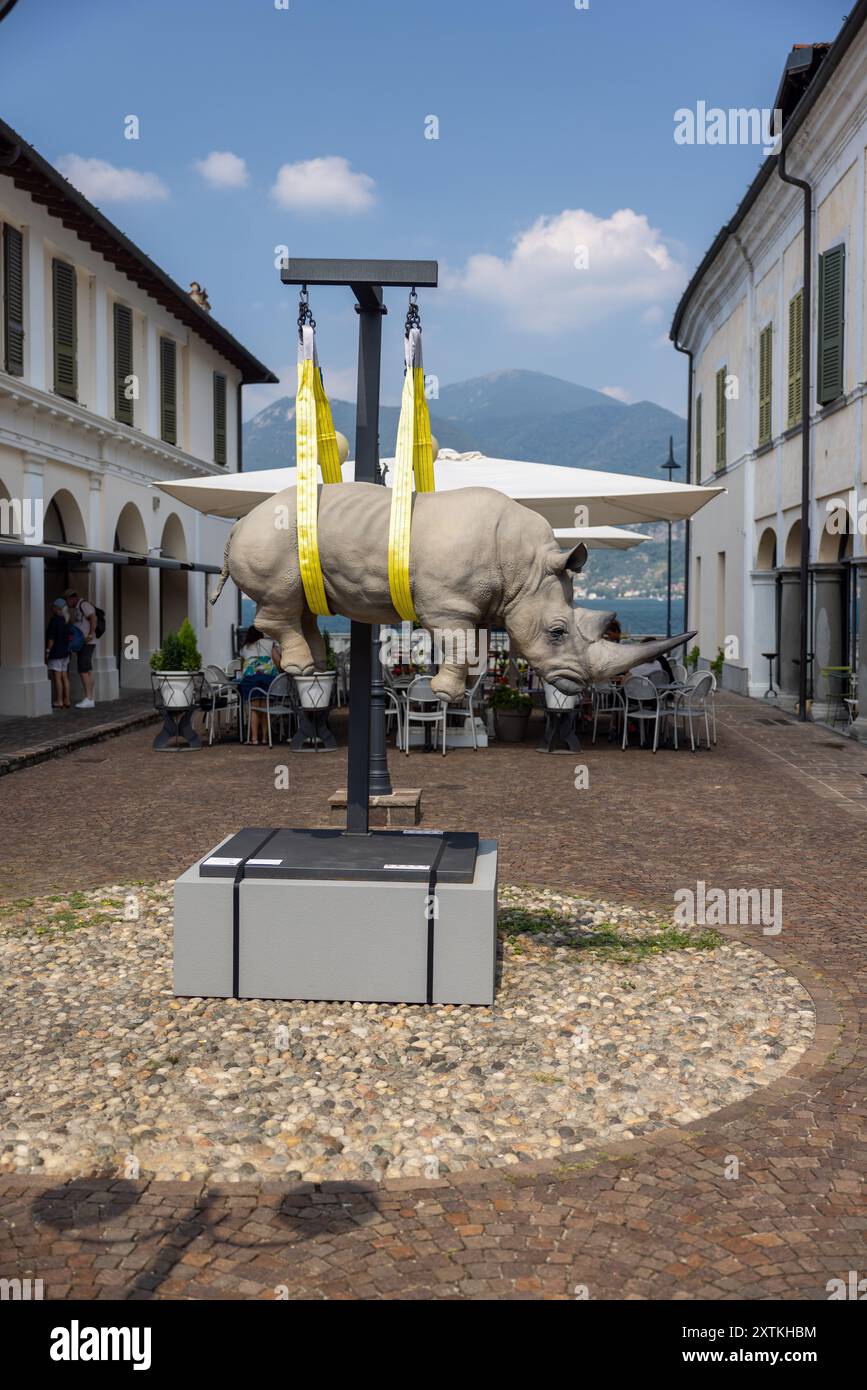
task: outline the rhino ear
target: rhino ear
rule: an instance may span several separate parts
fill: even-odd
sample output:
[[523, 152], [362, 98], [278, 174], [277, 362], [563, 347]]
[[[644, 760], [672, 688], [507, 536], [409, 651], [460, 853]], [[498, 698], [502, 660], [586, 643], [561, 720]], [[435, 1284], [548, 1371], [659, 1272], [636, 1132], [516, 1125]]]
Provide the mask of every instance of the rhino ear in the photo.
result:
[[586, 563], [588, 556], [587, 548], [583, 543], [579, 543], [571, 552], [562, 552], [561, 556], [555, 561], [555, 567], [558, 572], [580, 573]]

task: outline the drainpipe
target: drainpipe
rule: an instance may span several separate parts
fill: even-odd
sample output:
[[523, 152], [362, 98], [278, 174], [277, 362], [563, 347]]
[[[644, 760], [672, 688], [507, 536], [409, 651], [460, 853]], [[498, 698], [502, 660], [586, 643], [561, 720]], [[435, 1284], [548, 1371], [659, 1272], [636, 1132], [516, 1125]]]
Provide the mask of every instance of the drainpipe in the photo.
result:
[[[680, 346], [675, 337], [674, 348], [688, 357], [688, 397], [685, 478], [686, 483], [691, 483], [693, 438], [693, 412], [694, 370], [693, 351]], [[684, 542], [685, 548], [684, 575], [684, 594], [683, 625], [685, 632], [689, 627], [689, 609], [691, 554], [691, 521], [686, 517]], [[702, 479], [696, 479], [697, 484]]]
[[811, 459], [810, 420], [811, 397], [812, 321], [812, 189], [809, 183], [786, 172], [786, 148], [785, 141], [781, 146], [776, 169], [782, 180], [801, 189], [803, 193], [803, 307], [802, 340], [802, 405], [801, 438], [802, 449], [801, 492], [802, 525], [800, 566], [799, 721], [807, 722], [809, 626], [809, 571], [811, 540], [810, 531]]

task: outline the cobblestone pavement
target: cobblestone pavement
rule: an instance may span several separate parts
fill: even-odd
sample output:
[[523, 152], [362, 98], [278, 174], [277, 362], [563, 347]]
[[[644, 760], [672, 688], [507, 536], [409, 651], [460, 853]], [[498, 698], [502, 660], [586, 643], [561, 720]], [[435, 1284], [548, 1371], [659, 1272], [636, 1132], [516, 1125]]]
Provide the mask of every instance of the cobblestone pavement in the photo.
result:
[[92, 710], [69, 709], [35, 717], [0, 717], [0, 775], [65, 754], [72, 748], [82, 748], [109, 738], [145, 723], [153, 723], [157, 718], [151, 691], [124, 691], [119, 699], [100, 703]]
[[[621, 751], [604, 742], [576, 757], [537, 757], [532, 746], [392, 759], [394, 780], [423, 787], [427, 822], [476, 829], [500, 839], [503, 877], [671, 911], [674, 890], [704, 880], [708, 886], [782, 889], [784, 928], [777, 938], [746, 927], [724, 929], [780, 959], [807, 987], [818, 1010], [815, 1043], [793, 1071], [761, 1092], [690, 1125], [554, 1162], [426, 1182], [224, 1185], [83, 1178], [53, 1186], [35, 1177], [0, 1181], [0, 1277], [42, 1277], [47, 1297], [212, 1298], [565, 1298], [712, 1298], [825, 1299], [827, 1280], [867, 1268], [865, 1172], [867, 1076], [862, 1020], [867, 999], [865, 900], [867, 751], [817, 726], [803, 726], [733, 696], [720, 709], [719, 745], [712, 753]], [[243, 823], [326, 823], [326, 798], [344, 778], [345, 754], [306, 756], [229, 745], [184, 757], [152, 755], [147, 729], [18, 774], [0, 784], [4, 832], [2, 896], [166, 877]], [[291, 792], [274, 790], [274, 767], [289, 765]], [[575, 790], [575, 762], [589, 770], [589, 790]]]

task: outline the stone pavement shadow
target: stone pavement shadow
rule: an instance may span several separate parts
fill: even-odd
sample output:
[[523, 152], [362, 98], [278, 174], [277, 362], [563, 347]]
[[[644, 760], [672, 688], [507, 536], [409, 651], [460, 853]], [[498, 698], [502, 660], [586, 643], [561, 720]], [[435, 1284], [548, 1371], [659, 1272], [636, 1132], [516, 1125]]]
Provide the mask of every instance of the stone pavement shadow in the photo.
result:
[[[220, 1256], [238, 1255], [238, 1278], [244, 1278], [245, 1251], [253, 1258], [311, 1242], [323, 1237], [334, 1238], [375, 1222], [381, 1217], [376, 1182], [330, 1182], [320, 1185], [302, 1183], [270, 1184], [262, 1195], [268, 1199], [257, 1222], [257, 1207], [248, 1208], [248, 1220], [260, 1226], [265, 1219], [275, 1232], [273, 1239], [253, 1235], [245, 1239], [232, 1212], [232, 1183], [214, 1184], [215, 1191], [191, 1183], [167, 1182], [163, 1193], [159, 1180], [125, 1180], [108, 1176], [73, 1179], [41, 1192], [31, 1203], [33, 1226], [79, 1241], [83, 1253], [110, 1257], [117, 1248], [127, 1251], [130, 1244], [158, 1245], [139, 1269], [129, 1268], [129, 1282], [103, 1286], [105, 1295], [123, 1300], [154, 1299], [193, 1245], [210, 1249], [218, 1247]], [[156, 1196], [160, 1203], [177, 1202], [178, 1215], [166, 1217], [162, 1212], [155, 1213], [153, 1222], [142, 1222]], [[249, 1185], [240, 1185], [246, 1206], [250, 1201]], [[195, 1191], [188, 1198], [183, 1190], [188, 1186]], [[146, 1193], [152, 1203], [141, 1203]]]

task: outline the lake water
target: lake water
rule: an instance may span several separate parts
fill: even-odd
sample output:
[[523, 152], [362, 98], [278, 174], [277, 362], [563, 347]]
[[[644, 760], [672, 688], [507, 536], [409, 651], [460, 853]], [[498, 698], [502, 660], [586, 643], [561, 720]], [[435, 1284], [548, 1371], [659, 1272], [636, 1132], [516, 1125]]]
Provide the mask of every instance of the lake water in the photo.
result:
[[[624, 632], [637, 635], [664, 634], [666, 621], [666, 603], [664, 599], [642, 598], [625, 598], [621, 599], [585, 599], [580, 602], [583, 607], [616, 612]], [[331, 632], [348, 633], [350, 626], [348, 619], [338, 616], [319, 619], [320, 627]], [[677, 597], [672, 599], [672, 632], [677, 633], [683, 630], [683, 600]], [[254, 607], [251, 600], [244, 598], [242, 606], [242, 622], [245, 626], [253, 621]]]

